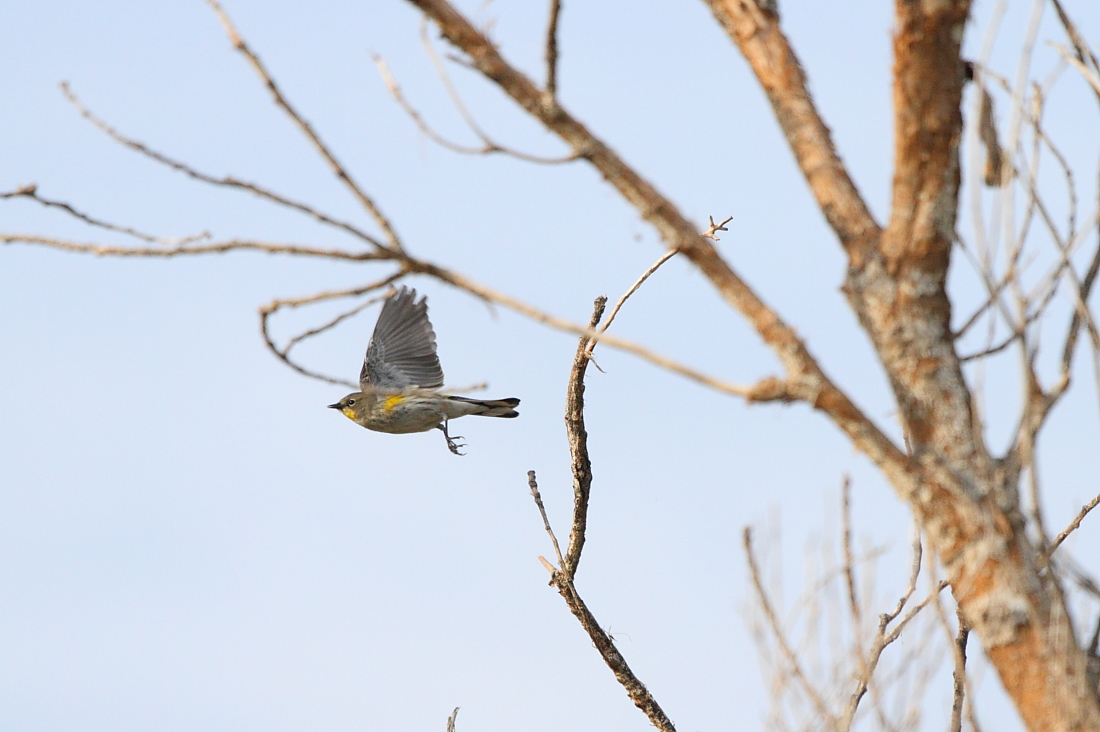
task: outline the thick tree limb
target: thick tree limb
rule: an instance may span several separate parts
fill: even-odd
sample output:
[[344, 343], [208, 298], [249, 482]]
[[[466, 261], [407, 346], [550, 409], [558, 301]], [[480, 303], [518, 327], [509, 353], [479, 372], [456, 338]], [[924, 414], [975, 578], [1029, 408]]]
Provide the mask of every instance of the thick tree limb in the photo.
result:
[[805, 74], [789, 42], [781, 30], [777, 10], [752, 0], [705, 0], [716, 18], [740, 49], [766, 93], [785, 136], [820, 208], [852, 260], [858, 264], [877, 240], [881, 232], [836, 151], [831, 134], [817, 110], [808, 90]]
[[915, 487], [908, 460], [901, 450], [832, 383], [795, 333], [728, 265], [709, 241], [702, 237], [677, 208], [549, 95], [504, 60], [492, 43], [445, 0], [408, 0], [436, 23], [444, 37], [469, 56], [470, 64], [494, 83], [601, 172], [606, 179], [654, 226], [670, 248], [678, 250], [706, 275], [726, 301], [743, 315], [780, 360], [786, 370], [791, 394], [827, 414], [851, 440], [897, 483]]

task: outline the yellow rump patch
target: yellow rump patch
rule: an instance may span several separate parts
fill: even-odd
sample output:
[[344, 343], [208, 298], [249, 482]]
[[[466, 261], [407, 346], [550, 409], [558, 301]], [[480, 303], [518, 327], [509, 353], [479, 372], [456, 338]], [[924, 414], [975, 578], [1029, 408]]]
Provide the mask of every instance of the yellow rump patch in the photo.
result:
[[405, 401], [405, 397], [400, 395], [394, 395], [386, 398], [383, 402], [383, 408], [387, 413], [391, 412], [397, 405]]

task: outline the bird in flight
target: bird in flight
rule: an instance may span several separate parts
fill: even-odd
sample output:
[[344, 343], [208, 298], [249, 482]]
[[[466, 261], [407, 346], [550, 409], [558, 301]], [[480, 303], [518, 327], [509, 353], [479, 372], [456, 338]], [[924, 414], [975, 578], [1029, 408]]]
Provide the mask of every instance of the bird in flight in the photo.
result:
[[349, 394], [329, 407], [340, 411], [354, 422], [373, 431], [401, 434], [441, 429], [452, 454], [461, 455], [461, 436], [451, 437], [448, 431], [449, 420], [468, 415], [515, 418], [520, 399], [480, 400], [437, 393], [444, 383], [444, 375], [436, 351], [436, 337], [427, 314], [426, 296], [418, 299], [415, 289], [402, 287], [384, 303], [366, 352], [359, 379], [360, 391]]

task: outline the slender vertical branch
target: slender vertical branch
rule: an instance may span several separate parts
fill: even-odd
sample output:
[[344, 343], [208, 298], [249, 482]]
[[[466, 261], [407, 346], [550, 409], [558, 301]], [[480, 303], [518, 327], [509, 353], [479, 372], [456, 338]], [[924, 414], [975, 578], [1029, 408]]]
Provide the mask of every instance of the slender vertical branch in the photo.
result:
[[561, 0], [551, 0], [551, 7], [546, 40], [546, 47], [545, 56], [547, 69], [546, 94], [551, 98], [557, 97], [557, 89], [558, 44], [557, 39], [558, 27], [562, 4]]
[[554, 549], [558, 562], [558, 568], [565, 567], [565, 561], [561, 552], [559, 543], [555, 534], [550, 524], [537, 482], [536, 472], [533, 469], [528, 472], [528, 483], [530, 491], [539, 511], [544, 524], [544, 529], [548, 534]]
[[961, 611], [958, 611], [958, 628], [953, 647], [954, 662], [953, 677], [953, 697], [950, 728], [950, 732], [961, 732], [966, 684], [966, 657], [967, 643], [970, 629], [962, 615]]
[[[587, 435], [584, 422], [584, 378], [590, 358], [588, 352], [589, 338], [583, 336], [579, 342], [569, 380], [565, 419], [572, 460], [574, 495], [574, 513], [568, 548], [562, 568], [563, 573], [571, 582], [575, 576], [584, 544], [592, 474], [587, 445]], [[603, 295], [595, 299], [593, 312], [589, 327], [595, 329], [603, 315], [607, 300]]]
[[851, 506], [851, 481], [850, 476], [845, 475], [842, 485], [842, 541], [844, 556], [844, 571], [850, 611], [855, 625], [855, 642], [858, 648], [860, 640], [859, 635], [861, 628], [861, 613], [856, 586], [852, 545]]
[[837, 718], [830, 712], [826, 703], [819, 691], [813, 685], [803, 670], [802, 665], [787, 640], [780, 625], [779, 620], [764, 588], [761, 575], [752, 546], [752, 529], [746, 526], [743, 532], [743, 544], [750, 572], [751, 580], [759, 602], [781, 653], [788, 666], [790, 671], [812, 703], [818, 715], [828, 727], [837, 730], [841, 729]]

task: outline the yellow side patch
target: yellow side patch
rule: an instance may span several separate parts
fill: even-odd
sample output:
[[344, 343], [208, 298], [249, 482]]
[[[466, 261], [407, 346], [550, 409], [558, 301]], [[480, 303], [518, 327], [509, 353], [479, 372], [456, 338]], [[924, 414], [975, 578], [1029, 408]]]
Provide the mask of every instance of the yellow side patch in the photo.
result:
[[394, 395], [386, 398], [383, 402], [383, 408], [387, 413], [391, 412], [397, 405], [405, 401], [405, 396]]

